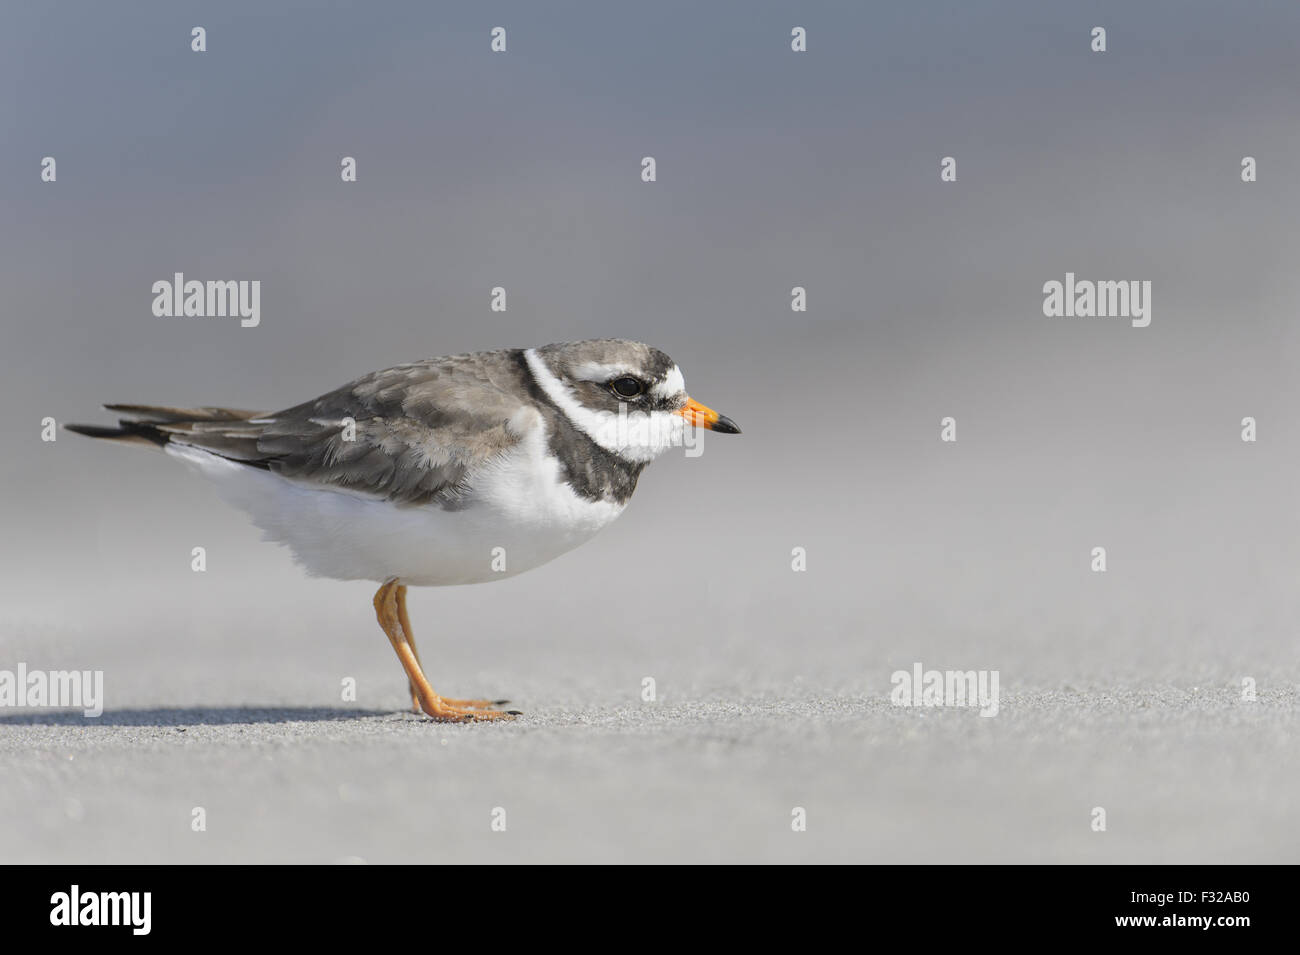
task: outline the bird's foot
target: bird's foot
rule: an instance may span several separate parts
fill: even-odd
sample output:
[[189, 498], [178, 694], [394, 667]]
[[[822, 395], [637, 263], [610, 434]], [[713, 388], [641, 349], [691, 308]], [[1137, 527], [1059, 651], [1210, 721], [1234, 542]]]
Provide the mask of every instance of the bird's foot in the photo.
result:
[[507, 699], [492, 700], [480, 699], [460, 699], [441, 697], [443, 702], [454, 707], [460, 708], [481, 709], [489, 709], [505, 705], [511, 702]]
[[505, 711], [487, 708], [493, 705], [493, 701], [479, 700], [468, 701], [446, 698], [435, 695], [419, 702], [419, 709], [434, 721], [445, 722], [471, 722], [505, 720], [512, 720], [517, 716], [522, 714], [518, 711]]
[[[438, 696], [442, 703], [448, 706], [459, 709], [490, 709], [508, 704], [511, 700], [505, 699], [492, 700], [482, 699], [461, 699]], [[412, 708], [412, 713], [418, 713], [423, 710], [419, 693], [412, 683], [409, 687], [411, 696]]]

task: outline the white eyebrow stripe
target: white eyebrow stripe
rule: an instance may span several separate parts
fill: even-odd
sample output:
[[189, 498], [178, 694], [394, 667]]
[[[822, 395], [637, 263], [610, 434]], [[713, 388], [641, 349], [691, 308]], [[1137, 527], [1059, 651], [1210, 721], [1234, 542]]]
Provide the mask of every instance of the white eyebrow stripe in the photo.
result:
[[[589, 362], [578, 366], [573, 371], [573, 377], [578, 380], [600, 383], [604, 383], [622, 375], [627, 375], [640, 378], [639, 372], [635, 368], [619, 363], [610, 364], [593, 362]], [[669, 398], [685, 393], [684, 379], [678, 367], [674, 365], [666, 374], [664, 380], [652, 386], [650, 392], [655, 398]]]
[[573, 369], [573, 377], [579, 380], [598, 382], [605, 382], [619, 375], [634, 374], [634, 371], [624, 364], [606, 364], [590, 362], [579, 365]]
[[684, 378], [678, 367], [674, 365], [667, 373], [664, 380], [652, 387], [651, 392], [655, 397], [666, 398], [685, 393], [685, 387]]

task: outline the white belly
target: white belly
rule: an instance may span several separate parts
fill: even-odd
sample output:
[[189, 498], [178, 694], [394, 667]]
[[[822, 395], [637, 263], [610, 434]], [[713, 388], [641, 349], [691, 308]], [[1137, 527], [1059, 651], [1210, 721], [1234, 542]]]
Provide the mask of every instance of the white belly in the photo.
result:
[[587, 541], [622, 512], [624, 504], [585, 500], [561, 480], [558, 463], [546, 456], [542, 429], [536, 428], [508, 454], [476, 475], [468, 505], [458, 510], [444, 510], [436, 506], [400, 506], [352, 493], [296, 484], [267, 471], [235, 463], [199, 450], [171, 444], [165, 450], [195, 466], [216, 482], [224, 499], [250, 514], [267, 539], [286, 545], [309, 575], [347, 580], [362, 579], [380, 582], [396, 578], [409, 585], [432, 586], [486, 582], [508, 577], [541, 565]]

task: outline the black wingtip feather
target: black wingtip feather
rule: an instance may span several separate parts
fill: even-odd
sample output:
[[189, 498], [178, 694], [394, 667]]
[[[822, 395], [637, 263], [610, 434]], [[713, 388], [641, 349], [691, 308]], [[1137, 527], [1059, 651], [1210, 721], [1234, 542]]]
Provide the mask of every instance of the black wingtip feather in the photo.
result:
[[146, 425], [123, 420], [118, 427], [111, 427], [70, 423], [63, 426], [65, 430], [93, 438], [122, 441], [143, 441], [162, 446], [167, 444], [170, 439], [168, 435]]

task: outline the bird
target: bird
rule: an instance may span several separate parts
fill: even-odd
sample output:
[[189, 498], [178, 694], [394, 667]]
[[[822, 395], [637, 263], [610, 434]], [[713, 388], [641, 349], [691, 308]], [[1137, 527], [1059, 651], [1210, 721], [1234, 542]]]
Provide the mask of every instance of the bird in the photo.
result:
[[247, 513], [266, 539], [285, 546], [309, 576], [375, 582], [374, 611], [406, 674], [414, 711], [440, 723], [512, 720], [521, 711], [496, 709], [510, 701], [439, 696], [423, 670], [406, 606], [407, 587], [473, 584], [505, 579], [547, 563], [590, 539], [624, 511], [645, 466], [670, 448], [699, 437], [698, 429], [738, 435], [736, 423], [688, 396], [681, 370], [666, 353], [638, 341], [599, 339], [428, 358], [372, 372], [302, 404], [271, 413], [222, 407], [181, 408], [135, 404], [104, 404], [119, 416], [117, 426], [66, 424], [67, 430], [90, 437], [163, 450], [214, 482], [221, 498]]

